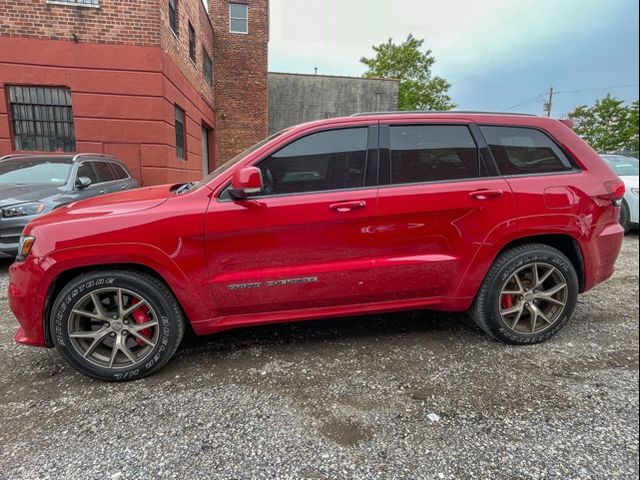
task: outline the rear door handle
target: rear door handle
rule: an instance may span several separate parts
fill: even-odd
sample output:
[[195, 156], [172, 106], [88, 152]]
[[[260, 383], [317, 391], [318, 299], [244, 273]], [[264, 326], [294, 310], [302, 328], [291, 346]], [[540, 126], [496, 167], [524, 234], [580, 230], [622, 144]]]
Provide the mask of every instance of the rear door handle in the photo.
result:
[[500, 197], [504, 194], [503, 190], [497, 189], [492, 190], [488, 189], [484, 189], [482, 190], [478, 190], [470, 192], [469, 195], [471, 197], [478, 200], [486, 200], [490, 198]]
[[122, 190], [126, 190], [128, 188], [127, 185], [122, 185], [121, 188]]
[[351, 211], [357, 209], [366, 208], [366, 201], [352, 201], [350, 202], [341, 202], [329, 205], [329, 209], [335, 210], [339, 212], [346, 212]]
[[99, 193], [102, 194], [106, 194], [106, 190], [100, 190]]

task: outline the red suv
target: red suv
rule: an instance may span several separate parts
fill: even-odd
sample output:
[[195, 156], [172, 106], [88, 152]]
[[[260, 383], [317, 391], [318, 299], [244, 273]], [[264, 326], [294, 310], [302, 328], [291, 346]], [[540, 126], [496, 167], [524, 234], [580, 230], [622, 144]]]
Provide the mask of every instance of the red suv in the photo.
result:
[[21, 326], [16, 335], [17, 342], [44, 347], [56, 346], [65, 358], [83, 373], [105, 380], [125, 380], [143, 377], [162, 367], [177, 350], [188, 322], [195, 333], [202, 335], [242, 326], [411, 309], [469, 311], [479, 326], [492, 337], [513, 344], [533, 344], [550, 338], [566, 324], [576, 305], [577, 295], [611, 276], [624, 235], [618, 219], [625, 187], [600, 157], [563, 122], [532, 115], [457, 113], [370, 114], [320, 121], [289, 128], [259, 143], [195, 184], [152, 187], [78, 202], [60, 208], [28, 224], [21, 239], [20, 256], [10, 269], [9, 303]]

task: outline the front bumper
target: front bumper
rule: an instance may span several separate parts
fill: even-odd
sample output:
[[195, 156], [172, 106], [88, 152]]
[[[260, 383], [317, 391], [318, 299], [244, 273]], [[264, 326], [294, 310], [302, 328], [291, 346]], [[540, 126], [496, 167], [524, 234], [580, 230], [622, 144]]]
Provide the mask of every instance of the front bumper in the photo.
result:
[[19, 242], [20, 237], [27, 223], [40, 215], [34, 215], [32, 216], [24, 216], [9, 218], [0, 216], [0, 258], [15, 258], [18, 252]]
[[28, 256], [24, 261], [14, 262], [9, 269], [9, 279], [8, 294], [9, 306], [20, 326], [15, 336], [16, 341], [23, 344], [42, 347], [50, 347], [46, 339], [44, 328], [44, 321], [45, 305], [48, 287], [43, 280], [43, 272], [38, 266], [38, 261]]

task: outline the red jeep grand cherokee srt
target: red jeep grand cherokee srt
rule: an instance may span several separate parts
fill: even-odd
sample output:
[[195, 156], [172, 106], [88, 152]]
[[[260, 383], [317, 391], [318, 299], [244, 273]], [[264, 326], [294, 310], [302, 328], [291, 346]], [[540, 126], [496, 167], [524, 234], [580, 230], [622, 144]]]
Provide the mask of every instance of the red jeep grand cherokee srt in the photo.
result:
[[21, 326], [16, 335], [17, 342], [46, 347], [56, 346], [70, 363], [87, 375], [108, 381], [141, 378], [163, 367], [179, 346], [187, 321], [199, 336], [241, 326], [410, 309], [469, 311], [479, 326], [492, 337], [513, 344], [533, 344], [550, 338], [566, 324], [576, 305], [577, 295], [611, 276], [624, 235], [618, 220], [624, 186], [601, 158], [562, 121], [519, 114], [418, 113], [370, 114], [319, 121], [287, 129], [259, 143], [195, 184], [154, 187], [87, 200], [63, 207], [26, 225], [21, 243], [21, 255], [10, 269], [9, 303]]

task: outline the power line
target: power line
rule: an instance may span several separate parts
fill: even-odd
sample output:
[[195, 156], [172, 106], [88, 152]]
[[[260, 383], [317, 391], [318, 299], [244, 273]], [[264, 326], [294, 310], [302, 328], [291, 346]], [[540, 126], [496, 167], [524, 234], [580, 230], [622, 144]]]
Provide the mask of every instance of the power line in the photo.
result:
[[611, 86], [588, 89], [575, 90], [557, 91], [553, 93], [555, 94], [579, 93], [587, 92], [613, 89], [622, 88], [636, 87], [640, 84], [631, 84]]
[[506, 113], [513, 110], [527, 105], [534, 102], [538, 102], [542, 101], [542, 99], [543, 95], [547, 92], [543, 92], [536, 95], [536, 96], [522, 102], [509, 108], [505, 109]]

